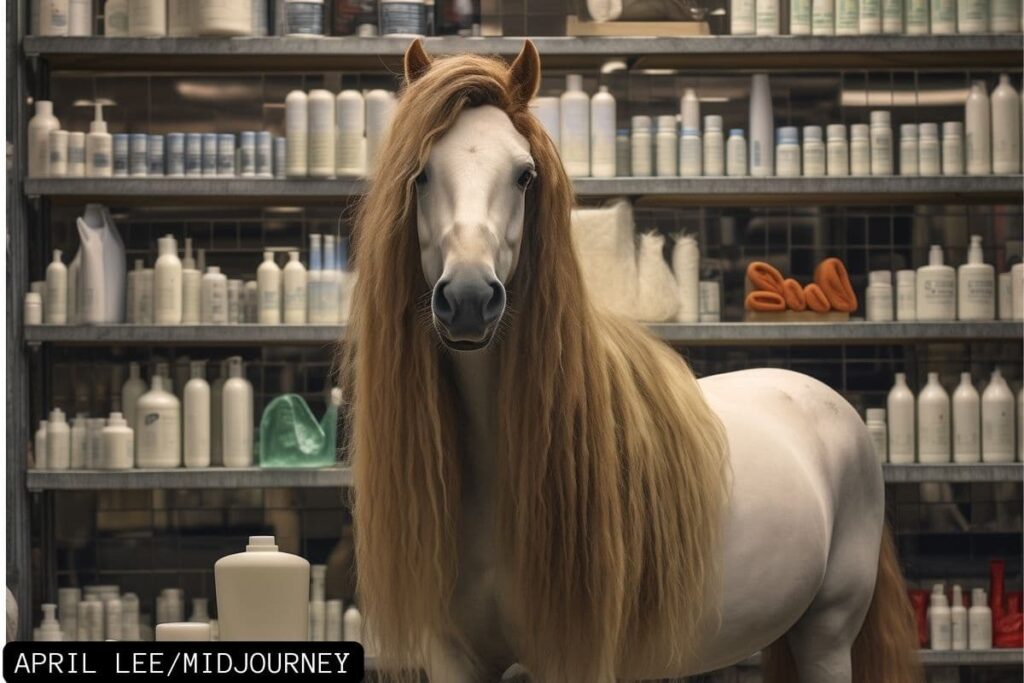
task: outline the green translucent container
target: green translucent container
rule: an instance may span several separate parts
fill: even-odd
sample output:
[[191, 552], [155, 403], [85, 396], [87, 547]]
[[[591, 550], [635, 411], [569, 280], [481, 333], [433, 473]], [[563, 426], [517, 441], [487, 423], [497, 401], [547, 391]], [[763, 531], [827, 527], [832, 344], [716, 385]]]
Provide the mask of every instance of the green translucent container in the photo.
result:
[[324, 417], [318, 422], [304, 399], [296, 394], [287, 394], [274, 398], [264, 411], [260, 421], [259, 466], [269, 468], [316, 468], [336, 465], [337, 428], [338, 408], [340, 404], [340, 390], [334, 389]]

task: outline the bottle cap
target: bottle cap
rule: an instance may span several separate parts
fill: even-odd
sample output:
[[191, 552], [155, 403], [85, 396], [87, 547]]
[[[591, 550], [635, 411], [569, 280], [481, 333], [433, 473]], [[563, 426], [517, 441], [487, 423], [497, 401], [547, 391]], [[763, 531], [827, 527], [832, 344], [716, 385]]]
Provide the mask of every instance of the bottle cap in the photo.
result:
[[846, 126], [843, 124], [829, 124], [826, 129], [827, 135], [829, 140], [846, 140]]
[[740, 128], [734, 128], [730, 130], [729, 135], [731, 136], [744, 137], [744, 129]]
[[250, 536], [246, 548], [246, 552], [264, 552], [262, 551], [275, 552], [278, 550], [274, 536]]
[[121, 412], [115, 412], [111, 412], [108, 418], [107, 423], [108, 426], [126, 426], [127, 424]]
[[582, 91], [583, 85], [583, 76], [580, 74], [566, 74], [566, 91]]
[[63, 411], [59, 408], [54, 408], [49, 415], [49, 423], [60, 423], [65, 422], [65, 415]]
[[868, 408], [866, 412], [867, 421], [874, 421], [885, 422], [886, 418], [886, 408]]
[[889, 110], [876, 110], [870, 112], [870, 123], [872, 127], [890, 127], [891, 123], [891, 118]]
[[777, 144], [799, 144], [798, 129], [792, 126], [785, 126], [777, 129], [776, 134], [776, 138]]
[[968, 251], [968, 263], [973, 264], [983, 264], [982, 235], [972, 235], [970, 245]]
[[706, 131], [717, 130], [722, 130], [723, 118], [719, 115], [706, 115], [704, 118], [704, 123]]
[[177, 255], [177, 246], [176, 239], [171, 235], [166, 235], [163, 237], [158, 239], [158, 253], [161, 255]]
[[94, 102], [95, 110], [95, 119], [90, 124], [90, 133], [107, 133], [107, 124], [103, 118], [102, 109], [105, 103], [98, 102]]
[[944, 260], [942, 248], [940, 245], [931, 245], [929, 253], [929, 265], [944, 265]]
[[918, 125], [911, 123], [907, 123], [905, 124], [901, 124], [900, 128], [900, 132], [901, 138], [917, 138], [918, 134]]
[[649, 130], [653, 121], [650, 116], [642, 115], [636, 115], [631, 118], [631, 126], [634, 132], [641, 130]]
[[890, 270], [879, 270], [877, 271], [870, 271], [869, 276], [869, 285], [880, 285], [891, 286], [892, 279]]
[[933, 122], [928, 123], [923, 123], [919, 124], [918, 129], [919, 136], [922, 138], [938, 138], [938, 124]]
[[896, 279], [897, 285], [914, 285], [916, 281], [916, 271], [908, 269], [896, 271]]
[[291, 262], [299, 262], [299, 251], [295, 250], [290, 250], [288, 253], [290, 263]]
[[661, 115], [657, 117], [657, 127], [659, 132], [670, 132], [674, 134], [676, 130], [676, 117], [673, 115]]
[[52, 114], [53, 108], [53, 102], [48, 100], [37, 100], [35, 103], [35, 109], [36, 113], [48, 116]]
[[36, 292], [27, 292], [25, 296], [25, 303], [32, 305], [42, 305], [42, 298], [40, 294]]
[[947, 121], [942, 124], [943, 136], [953, 136], [962, 137], [963, 125], [961, 121]]
[[850, 129], [851, 139], [860, 139], [867, 140], [869, 137], [869, 127], [865, 124], [853, 124]]
[[817, 125], [809, 125], [803, 127], [803, 138], [806, 143], [808, 140], [821, 141], [822, 137], [822, 128]]
[[212, 274], [219, 274], [221, 269], [217, 266], [208, 266], [206, 272]]

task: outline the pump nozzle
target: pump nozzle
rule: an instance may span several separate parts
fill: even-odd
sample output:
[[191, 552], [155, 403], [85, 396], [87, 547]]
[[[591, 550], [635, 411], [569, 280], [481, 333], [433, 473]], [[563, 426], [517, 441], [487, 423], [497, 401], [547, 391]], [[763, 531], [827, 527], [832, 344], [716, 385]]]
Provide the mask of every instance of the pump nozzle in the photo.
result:
[[97, 100], [99, 101], [94, 102], [95, 112], [95, 118], [90, 124], [90, 133], [107, 133], [107, 124], [103, 117], [102, 108], [107, 102]]

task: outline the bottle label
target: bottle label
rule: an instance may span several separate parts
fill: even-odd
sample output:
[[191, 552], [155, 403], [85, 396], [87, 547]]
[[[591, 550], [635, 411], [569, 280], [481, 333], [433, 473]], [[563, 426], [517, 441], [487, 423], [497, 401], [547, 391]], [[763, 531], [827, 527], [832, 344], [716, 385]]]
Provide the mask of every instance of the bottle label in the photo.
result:
[[59, 149], [53, 148], [50, 152], [49, 160], [51, 164], [58, 164], [64, 162], [63, 156]]
[[988, 304], [994, 301], [995, 296], [994, 289], [994, 284], [991, 278], [975, 279], [966, 279], [964, 293], [967, 301], [974, 303]]
[[85, 162], [85, 149], [82, 147], [69, 147], [68, 152], [68, 162], [71, 164], [80, 164]]
[[983, 423], [982, 427], [983, 443], [983, 457], [996, 453], [1012, 453], [1013, 439], [1013, 419], [1009, 410], [1004, 408], [983, 410]]
[[389, 2], [380, 4], [380, 18], [381, 22], [380, 35], [399, 34], [427, 35], [426, 19], [426, 5], [421, 2]]
[[97, 152], [93, 154], [92, 161], [93, 168], [104, 169], [110, 167], [111, 161], [109, 156], [103, 152]]
[[931, 304], [939, 304], [948, 305], [953, 301], [955, 286], [955, 281], [951, 278], [921, 278], [920, 283], [921, 291], [925, 302]]
[[286, 4], [286, 13], [287, 33], [302, 35], [323, 35], [323, 21], [324, 5], [320, 3], [291, 2]]

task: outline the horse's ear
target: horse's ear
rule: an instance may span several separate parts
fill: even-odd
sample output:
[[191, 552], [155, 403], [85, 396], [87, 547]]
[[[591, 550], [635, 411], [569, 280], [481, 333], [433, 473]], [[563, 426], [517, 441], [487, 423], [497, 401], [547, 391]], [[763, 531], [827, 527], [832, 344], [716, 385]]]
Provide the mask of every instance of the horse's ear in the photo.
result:
[[420, 39], [416, 39], [411, 43], [406, 52], [404, 58], [404, 67], [406, 84], [410, 84], [422, 76], [429, 68], [431, 64], [431, 59], [427, 54]]
[[536, 94], [540, 85], [541, 69], [540, 58], [534, 43], [530, 40], [526, 40], [520, 53], [509, 68], [509, 80], [511, 95], [516, 105], [525, 106]]

